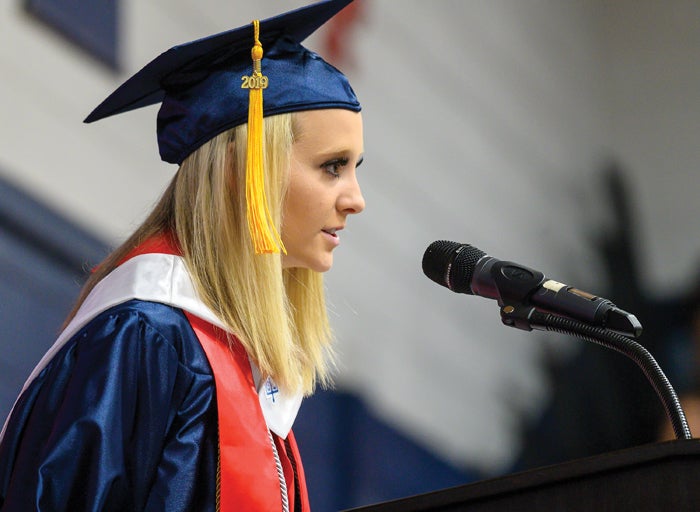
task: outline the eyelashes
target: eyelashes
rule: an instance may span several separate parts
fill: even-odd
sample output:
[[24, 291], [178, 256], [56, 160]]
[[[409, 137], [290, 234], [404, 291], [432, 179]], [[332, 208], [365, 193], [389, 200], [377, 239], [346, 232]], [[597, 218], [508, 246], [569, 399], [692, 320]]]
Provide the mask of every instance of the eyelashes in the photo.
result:
[[339, 177], [341, 169], [348, 165], [348, 158], [335, 158], [324, 163], [320, 166], [325, 172], [334, 177]]

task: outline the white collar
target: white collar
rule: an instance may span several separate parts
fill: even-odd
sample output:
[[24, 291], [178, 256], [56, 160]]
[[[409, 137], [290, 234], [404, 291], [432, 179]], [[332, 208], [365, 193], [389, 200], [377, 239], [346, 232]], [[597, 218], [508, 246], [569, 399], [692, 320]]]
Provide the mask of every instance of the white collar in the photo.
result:
[[[183, 259], [178, 256], [154, 253], [135, 256], [118, 267], [98, 283], [87, 297], [72, 320], [30, 375], [23, 388], [22, 393], [70, 338], [96, 316], [114, 306], [133, 299], [162, 303], [182, 309], [211, 323], [226, 330], [222, 321], [198, 297]], [[261, 408], [268, 428], [282, 438], [286, 438], [296, 417], [302, 401], [302, 393], [293, 394], [284, 392], [270, 378], [261, 383], [261, 375], [256, 365], [250, 361]], [[0, 439], [4, 433], [4, 426]]]

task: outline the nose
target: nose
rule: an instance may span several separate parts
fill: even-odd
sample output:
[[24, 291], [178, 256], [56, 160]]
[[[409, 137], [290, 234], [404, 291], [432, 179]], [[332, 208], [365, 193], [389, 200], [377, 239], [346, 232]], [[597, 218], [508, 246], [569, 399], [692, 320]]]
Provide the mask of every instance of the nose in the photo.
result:
[[365, 201], [356, 175], [354, 172], [347, 176], [348, 181], [338, 199], [338, 209], [346, 214], [357, 214], [363, 211], [365, 207]]

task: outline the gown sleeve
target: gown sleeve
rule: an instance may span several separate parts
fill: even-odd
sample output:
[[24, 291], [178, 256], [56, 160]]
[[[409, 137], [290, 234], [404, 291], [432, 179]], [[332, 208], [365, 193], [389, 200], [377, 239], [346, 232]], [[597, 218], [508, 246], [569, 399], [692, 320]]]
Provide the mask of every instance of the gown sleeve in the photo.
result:
[[11, 417], [0, 450], [0, 511], [16, 511], [203, 510], [213, 507], [217, 438], [213, 377], [200, 347], [181, 311], [158, 304], [133, 301], [101, 314], [75, 335], [61, 350], [20, 398]]

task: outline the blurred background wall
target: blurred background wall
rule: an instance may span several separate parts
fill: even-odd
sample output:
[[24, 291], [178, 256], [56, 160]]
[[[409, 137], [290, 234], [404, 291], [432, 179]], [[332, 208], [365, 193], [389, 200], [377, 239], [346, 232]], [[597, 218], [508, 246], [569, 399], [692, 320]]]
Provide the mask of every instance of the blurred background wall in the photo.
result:
[[[440, 488], [525, 468], [655, 440], [660, 408], [631, 362], [568, 338], [505, 329], [495, 302], [454, 294], [425, 279], [419, 267], [423, 251], [435, 239], [468, 242], [493, 255], [543, 270], [551, 277], [600, 294], [638, 315], [646, 329], [641, 341], [659, 355], [669, 375], [690, 389], [693, 371], [680, 362], [691, 350], [687, 311], [700, 253], [699, 195], [700, 129], [700, 4], [693, 0], [569, 0], [418, 1], [357, 0], [349, 11], [308, 43], [347, 73], [364, 106], [366, 161], [359, 173], [368, 209], [350, 222], [327, 279], [331, 314], [341, 358], [335, 391], [323, 391], [304, 403], [297, 426], [315, 509], [335, 510]], [[140, 222], [177, 169], [159, 161], [155, 137], [155, 106], [85, 126], [81, 121], [105, 96], [148, 61], [171, 46], [302, 5], [302, 1], [143, 0], [10, 0], [0, 3], [0, 227], [0, 417], [8, 412], [25, 376], [52, 341], [86, 271]]]

